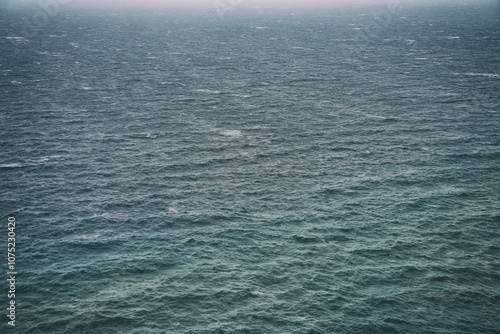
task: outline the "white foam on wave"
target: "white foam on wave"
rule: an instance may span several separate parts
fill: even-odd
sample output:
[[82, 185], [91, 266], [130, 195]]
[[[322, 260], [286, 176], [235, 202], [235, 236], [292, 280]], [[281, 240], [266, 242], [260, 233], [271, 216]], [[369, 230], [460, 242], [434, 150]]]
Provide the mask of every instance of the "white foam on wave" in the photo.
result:
[[194, 91], [203, 93], [216, 94], [220, 94], [221, 92], [217, 90], [203, 89], [195, 89]]
[[5, 39], [16, 42], [29, 42], [29, 40], [24, 37], [12, 36], [9, 36], [5, 37]]
[[16, 168], [21, 167], [23, 166], [19, 163], [13, 163], [11, 164], [0, 164], [0, 168]]
[[179, 213], [178, 209], [175, 207], [169, 207], [168, 213]]
[[96, 234], [86, 235], [78, 235], [74, 237], [74, 239], [79, 240], [94, 240], [100, 237], [102, 235], [99, 233], [94, 233]]
[[221, 132], [222, 135], [227, 136], [234, 137], [238, 137], [242, 136], [242, 134], [240, 130], [225, 130]]
[[491, 73], [465, 73], [465, 75], [472, 76], [480, 76], [496, 78], [500, 78], [500, 75]]

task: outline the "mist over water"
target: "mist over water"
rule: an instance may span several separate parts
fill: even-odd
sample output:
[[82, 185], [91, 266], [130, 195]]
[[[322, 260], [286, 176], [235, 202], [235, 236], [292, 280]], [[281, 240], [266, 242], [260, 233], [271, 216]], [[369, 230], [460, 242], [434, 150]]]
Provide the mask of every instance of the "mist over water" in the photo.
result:
[[310, 9], [329, 8], [356, 7], [390, 6], [401, 5], [408, 6], [439, 5], [446, 4], [451, 6], [472, 5], [478, 4], [489, 5], [494, 5], [498, 3], [493, 0], [471, 0], [467, 1], [451, 0], [334, 0], [336, 1], [328, 0], [145, 0], [141, 1], [129, 0], [22, 0], [8, 0], [3, 2], [3, 5], [7, 7], [33, 7], [37, 6], [46, 7], [51, 7], [56, 6], [98, 8], [102, 7], [107, 8], [165, 8], [180, 8], [189, 9], [195, 11], [203, 11], [212, 10], [216, 7], [227, 7], [238, 8], [242, 10], [256, 8], [281, 9], [292, 8]]
[[[500, 99], [500, 39], [498, 5], [488, 2], [449, 5], [393, 3], [345, 8], [257, 10], [244, 1], [221, 13], [210, 1], [206, 11], [165, 8], [86, 8], [74, 2], [46, 8], [37, 3], [25, 7], [6, 2], [0, 14], [0, 204], [4, 223], [8, 216], [16, 216], [17, 260], [16, 329], [1, 322], [1, 333], [173, 333], [177, 334], [236, 333], [330, 334], [335, 333], [500, 333]], [[0, 292], [0, 306], [9, 305], [5, 294]]]

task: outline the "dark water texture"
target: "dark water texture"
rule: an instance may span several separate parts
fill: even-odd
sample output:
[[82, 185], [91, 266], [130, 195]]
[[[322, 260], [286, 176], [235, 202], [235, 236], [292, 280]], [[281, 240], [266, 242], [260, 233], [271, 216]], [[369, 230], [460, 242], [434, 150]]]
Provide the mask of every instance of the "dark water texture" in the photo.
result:
[[[193, 333], [325, 333], [500, 333], [500, 67], [500, 31], [498, 6], [406, 7], [364, 41], [354, 37], [375, 20], [372, 10], [245, 14], [237, 11], [221, 19], [213, 13], [195, 16], [158, 12], [82, 12], [66, 7], [32, 38], [18, 38], [21, 15], [2, 14], [0, 46], [1, 153], [0, 158], [2, 227], [11, 214], [17, 218], [17, 333]], [[1, 293], [2, 308], [7, 305], [6, 293]], [[4, 317], [1, 331], [9, 330]]]

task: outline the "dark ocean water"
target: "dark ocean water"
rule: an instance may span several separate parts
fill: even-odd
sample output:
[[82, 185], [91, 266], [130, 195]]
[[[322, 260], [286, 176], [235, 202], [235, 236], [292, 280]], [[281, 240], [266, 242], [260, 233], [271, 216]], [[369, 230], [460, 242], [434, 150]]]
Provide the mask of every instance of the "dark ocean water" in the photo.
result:
[[[221, 19], [214, 13], [178, 15], [167, 11], [116, 11], [86, 12], [64, 7], [41, 30], [26, 38], [20, 33], [22, 17], [31, 17], [38, 8], [20, 12], [2, 7], [0, 26], [0, 132], [1, 218], [6, 228], [8, 215], [16, 216], [17, 261], [16, 328], [9, 328], [3, 315], [1, 333], [172, 333], [177, 334], [230, 333], [330, 334], [337, 333], [500, 333], [500, 24], [498, 6], [460, 5], [448, 7], [404, 7], [396, 14], [384, 8], [270, 13], [235, 11]], [[3, 285], [0, 302], [5, 310], [8, 285]], [[358, 37], [376, 21], [375, 29]], [[378, 20], [374, 11], [384, 14], [385, 21]], [[0, 261], [6, 273], [7, 256]]]

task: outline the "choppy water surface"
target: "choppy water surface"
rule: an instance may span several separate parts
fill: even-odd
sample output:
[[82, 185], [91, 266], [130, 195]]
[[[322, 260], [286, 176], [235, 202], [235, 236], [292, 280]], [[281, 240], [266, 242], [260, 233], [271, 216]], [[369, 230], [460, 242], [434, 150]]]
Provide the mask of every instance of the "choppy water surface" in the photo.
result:
[[413, 333], [500, 333], [500, 194], [499, 33], [498, 8], [484, 6], [456, 7], [405, 8], [367, 40], [355, 39], [356, 33], [374, 20], [370, 11], [334, 11], [247, 15], [237, 12], [222, 19], [213, 14], [191, 17], [159, 12], [134, 13], [85, 13], [64, 8], [34, 38], [15, 38], [19, 17], [3, 15], [0, 61], [2, 217], [17, 216], [18, 302], [16, 333]]

